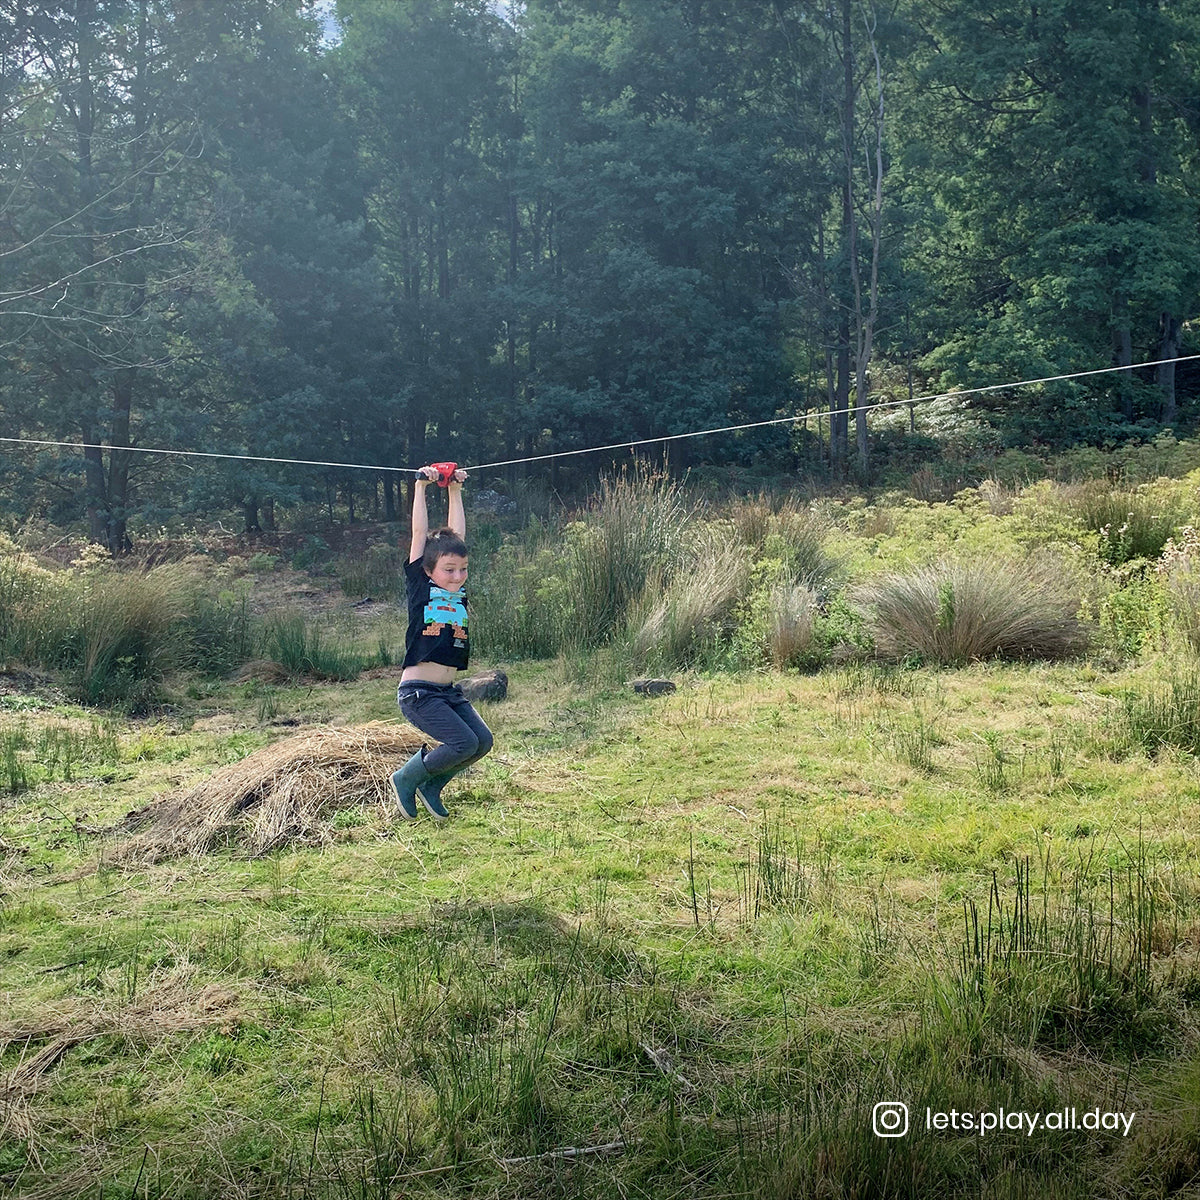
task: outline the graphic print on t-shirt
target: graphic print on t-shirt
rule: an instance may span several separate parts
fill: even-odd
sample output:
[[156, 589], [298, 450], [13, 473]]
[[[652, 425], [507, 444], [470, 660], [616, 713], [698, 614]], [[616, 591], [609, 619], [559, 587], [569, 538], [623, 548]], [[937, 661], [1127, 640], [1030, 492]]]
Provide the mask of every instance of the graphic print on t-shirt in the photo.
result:
[[465, 640], [467, 636], [467, 611], [462, 593], [449, 591], [436, 585], [431, 585], [429, 599], [425, 606], [424, 613], [425, 627], [423, 631], [424, 636], [439, 637], [446, 624], [451, 625], [455, 639]]

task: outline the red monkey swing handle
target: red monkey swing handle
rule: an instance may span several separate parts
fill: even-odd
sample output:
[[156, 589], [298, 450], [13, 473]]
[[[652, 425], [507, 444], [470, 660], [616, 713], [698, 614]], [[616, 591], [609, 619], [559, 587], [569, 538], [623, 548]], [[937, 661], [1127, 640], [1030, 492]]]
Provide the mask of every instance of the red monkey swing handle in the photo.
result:
[[457, 468], [457, 464], [453, 462], [442, 462], [430, 464], [438, 473], [438, 477], [437, 482], [439, 487], [446, 488], [452, 481]]

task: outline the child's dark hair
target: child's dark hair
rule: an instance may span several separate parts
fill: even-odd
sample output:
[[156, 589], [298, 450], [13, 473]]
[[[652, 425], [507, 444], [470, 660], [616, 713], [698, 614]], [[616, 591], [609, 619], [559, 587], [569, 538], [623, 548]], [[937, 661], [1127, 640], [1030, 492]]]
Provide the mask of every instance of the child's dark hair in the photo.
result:
[[463, 539], [452, 529], [445, 527], [431, 532], [427, 538], [422, 560], [423, 569], [428, 573], [435, 569], [440, 558], [445, 555], [453, 555], [467, 558], [468, 550]]

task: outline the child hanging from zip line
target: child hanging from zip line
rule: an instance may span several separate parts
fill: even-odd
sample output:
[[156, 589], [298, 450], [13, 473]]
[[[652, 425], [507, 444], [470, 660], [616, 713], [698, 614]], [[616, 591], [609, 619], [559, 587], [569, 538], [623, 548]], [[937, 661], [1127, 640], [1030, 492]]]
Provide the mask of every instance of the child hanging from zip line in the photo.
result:
[[426, 487], [440, 477], [436, 467], [422, 467], [415, 482], [410, 550], [405, 568], [409, 619], [405, 654], [397, 698], [401, 712], [418, 729], [441, 743], [433, 749], [422, 748], [391, 776], [398, 811], [406, 820], [418, 817], [417, 801], [439, 822], [449, 816], [440, 796], [447, 782], [493, 749], [493, 735], [454, 681], [458, 671], [467, 668], [469, 655], [468, 618], [464, 586], [469, 569], [462, 487], [467, 472], [456, 469], [448, 483], [448, 526], [429, 533]]

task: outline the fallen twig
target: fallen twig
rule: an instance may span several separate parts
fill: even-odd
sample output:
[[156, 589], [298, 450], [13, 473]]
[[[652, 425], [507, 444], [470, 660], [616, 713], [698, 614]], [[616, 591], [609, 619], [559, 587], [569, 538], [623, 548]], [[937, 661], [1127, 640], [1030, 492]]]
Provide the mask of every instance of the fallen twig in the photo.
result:
[[690, 1093], [695, 1092], [696, 1088], [691, 1082], [675, 1071], [673, 1061], [668, 1051], [653, 1048], [648, 1043], [640, 1043], [640, 1047], [654, 1064], [662, 1073], [675, 1081], [686, 1091]]
[[565, 1147], [531, 1155], [506, 1158], [497, 1160], [498, 1165], [506, 1168], [510, 1166], [555, 1159], [568, 1159], [601, 1154], [616, 1153], [622, 1151], [630, 1145], [636, 1145], [637, 1141], [629, 1142], [623, 1138], [615, 1141], [601, 1145], [585, 1147]]

